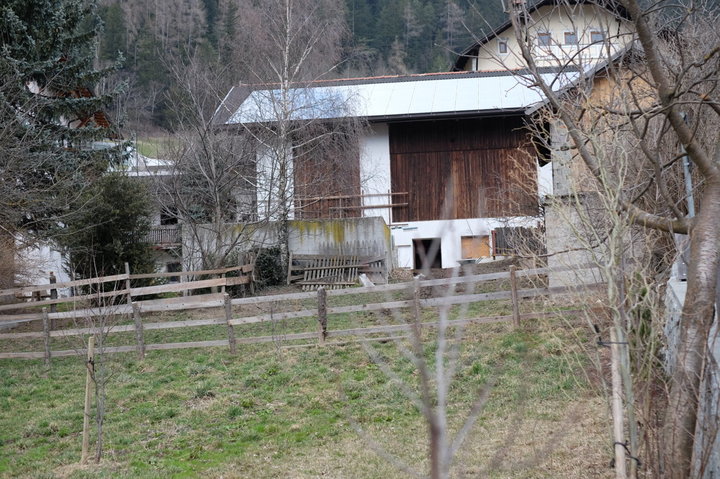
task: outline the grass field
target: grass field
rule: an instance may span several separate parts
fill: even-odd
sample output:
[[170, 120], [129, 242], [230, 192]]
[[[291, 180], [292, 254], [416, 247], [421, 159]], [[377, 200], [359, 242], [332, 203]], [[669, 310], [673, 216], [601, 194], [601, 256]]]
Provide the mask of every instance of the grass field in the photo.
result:
[[[427, 433], [419, 412], [358, 343], [295, 348], [279, 340], [275, 343], [239, 347], [235, 357], [224, 348], [150, 352], [143, 362], [130, 353], [108, 356], [109, 381], [105, 430], [105, 455], [101, 463], [79, 467], [85, 373], [82, 358], [55, 359], [49, 372], [40, 361], [0, 360], [0, 477], [141, 478], [189, 477], [222, 478], [356, 478], [407, 477], [372, 449], [372, 443], [424, 474], [427, 470]], [[465, 329], [459, 369], [450, 392], [450, 431], [458, 430], [480, 388], [491, 378], [496, 382], [487, 405], [454, 464], [453, 477], [530, 478], [612, 477], [606, 404], [584, 378], [580, 343], [587, 334], [570, 317], [526, 322], [522, 332], [513, 331], [510, 324], [478, 325]], [[417, 389], [415, 368], [390, 341], [373, 345], [402, 380]], [[146, 342], [223, 338], [224, 327], [147, 332]], [[331, 327], [371, 324], [379, 319], [368, 313], [332, 319]], [[469, 315], [503, 314], [508, 305], [496, 303], [472, 306]], [[235, 329], [239, 337], [268, 333], [269, 324]], [[427, 358], [432, 359], [435, 345], [432, 331], [426, 333]], [[287, 325], [287, 332], [315, 327], [311, 323]], [[432, 311], [425, 311], [426, 320], [433, 317]]]
[[168, 152], [168, 149], [172, 146], [173, 140], [168, 137], [149, 137], [141, 139], [139, 137], [136, 141], [136, 147], [139, 153], [150, 158], [165, 158]]

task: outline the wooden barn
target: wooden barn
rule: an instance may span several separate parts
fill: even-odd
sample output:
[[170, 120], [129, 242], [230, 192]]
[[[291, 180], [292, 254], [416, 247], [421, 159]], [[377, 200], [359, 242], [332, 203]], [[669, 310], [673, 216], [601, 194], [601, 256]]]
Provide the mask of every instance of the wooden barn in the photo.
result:
[[[454, 267], [464, 260], [493, 256], [498, 248], [496, 231], [512, 227], [532, 227], [539, 224], [539, 206], [543, 195], [552, 193], [552, 173], [544, 158], [539, 158], [526, 125], [528, 113], [544, 100], [523, 76], [506, 72], [454, 72], [448, 73], [355, 79], [311, 84], [294, 96], [296, 115], [292, 121], [337, 122], [345, 118], [362, 119], [365, 126], [357, 130], [359, 137], [347, 141], [355, 147], [338, 150], [319, 148], [315, 155], [298, 144], [292, 151], [294, 165], [292, 183], [294, 216], [298, 219], [380, 216], [390, 226], [398, 267], [419, 268], [423, 256], [431, 253], [433, 267]], [[253, 125], [271, 125], [277, 121], [269, 100], [278, 91], [265, 88], [236, 87], [230, 91], [216, 113], [215, 122], [225, 128], [249, 128]], [[549, 69], [545, 74], [556, 80], [557, 89], [569, 85], [577, 77], [572, 73], [557, 73]], [[258, 159], [258, 177], [268, 168]], [[258, 191], [258, 204], [263, 202]]]

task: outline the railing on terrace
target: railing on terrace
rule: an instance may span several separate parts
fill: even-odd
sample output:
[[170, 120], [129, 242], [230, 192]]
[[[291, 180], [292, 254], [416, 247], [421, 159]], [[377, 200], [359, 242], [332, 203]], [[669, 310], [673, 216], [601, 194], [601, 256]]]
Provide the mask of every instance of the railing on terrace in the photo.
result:
[[408, 192], [395, 192], [393, 193], [365, 194], [361, 195], [344, 195], [317, 197], [295, 197], [295, 214], [298, 219], [337, 219], [362, 217], [369, 210], [377, 211], [378, 216], [385, 210], [392, 221], [392, 208], [408, 206], [407, 200]]
[[172, 246], [181, 244], [181, 229], [179, 225], [173, 225], [169, 226], [152, 227], [146, 237], [147, 243], [158, 246]]

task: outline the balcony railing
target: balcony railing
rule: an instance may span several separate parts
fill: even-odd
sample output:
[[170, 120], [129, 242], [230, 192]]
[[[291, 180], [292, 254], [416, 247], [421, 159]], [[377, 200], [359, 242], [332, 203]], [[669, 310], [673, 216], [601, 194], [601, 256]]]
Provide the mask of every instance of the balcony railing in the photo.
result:
[[181, 244], [181, 230], [179, 225], [169, 225], [167, 226], [152, 227], [146, 237], [146, 242], [154, 246], [167, 247], [175, 246]]
[[537, 60], [543, 62], [544, 67], [546, 62], [553, 62], [553, 66], [557, 63], [564, 63], [568, 62], [578, 64], [585, 62], [608, 58], [609, 55], [613, 55], [620, 51], [623, 45], [613, 44], [609, 44], [600, 42], [591, 44], [576, 44], [572, 45], [556, 44], [545, 46], [535, 46], [534, 49], [535, 56]]
[[296, 218], [305, 220], [316, 219], [333, 219], [356, 218], [367, 216], [380, 216], [386, 211], [390, 217], [392, 208], [407, 207], [407, 192], [355, 195], [345, 195], [318, 197], [296, 197], [294, 211]]

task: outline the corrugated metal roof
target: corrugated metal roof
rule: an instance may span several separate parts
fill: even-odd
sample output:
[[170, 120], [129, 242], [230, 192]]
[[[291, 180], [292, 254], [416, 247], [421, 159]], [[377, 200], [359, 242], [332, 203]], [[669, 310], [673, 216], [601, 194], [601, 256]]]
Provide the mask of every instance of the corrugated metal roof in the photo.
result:
[[[224, 124], [270, 123], [284, 117], [295, 120], [328, 119], [347, 117], [363, 117], [370, 120], [444, 115], [459, 115], [523, 109], [530, 107], [545, 100], [539, 90], [530, 86], [532, 82], [529, 76], [513, 73], [502, 75], [451, 76], [432, 79], [407, 77], [406, 81], [386, 81], [370, 79], [366, 82], [291, 89], [287, 91], [284, 98], [281, 90], [256, 90], [250, 93], [227, 119]], [[547, 82], [554, 82], [555, 89], [561, 89], [571, 85], [580, 75], [576, 72], [542, 74]]]

